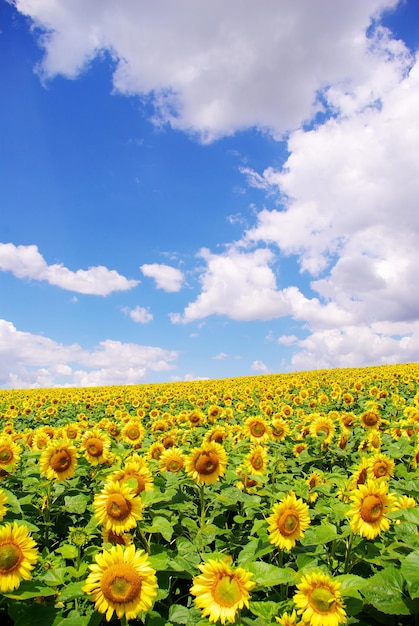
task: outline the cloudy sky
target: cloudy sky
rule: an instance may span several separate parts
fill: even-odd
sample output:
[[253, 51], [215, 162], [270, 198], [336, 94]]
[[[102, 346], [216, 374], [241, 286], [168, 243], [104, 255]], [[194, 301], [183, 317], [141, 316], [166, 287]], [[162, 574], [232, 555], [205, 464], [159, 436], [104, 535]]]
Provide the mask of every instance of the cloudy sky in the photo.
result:
[[0, 6], [0, 388], [106, 385], [174, 381], [418, 361], [419, 355], [419, 69], [416, 55], [419, 45], [419, 5], [417, 0], [258, 0], [9, 0]]

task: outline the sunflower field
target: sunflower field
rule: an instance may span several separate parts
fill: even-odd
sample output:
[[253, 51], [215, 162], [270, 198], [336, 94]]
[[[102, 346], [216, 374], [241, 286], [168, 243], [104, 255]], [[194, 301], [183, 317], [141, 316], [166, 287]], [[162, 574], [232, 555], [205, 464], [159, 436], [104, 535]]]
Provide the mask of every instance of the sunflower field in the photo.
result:
[[0, 391], [0, 623], [5, 626], [104, 626], [108, 623], [155, 626], [204, 626], [210, 624], [336, 626], [343, 624], [403, 626], [419, 624], [419, 367], [418, 363], [353, 369], [341, 369], [229, 379], [116, 387], [8, 390]]

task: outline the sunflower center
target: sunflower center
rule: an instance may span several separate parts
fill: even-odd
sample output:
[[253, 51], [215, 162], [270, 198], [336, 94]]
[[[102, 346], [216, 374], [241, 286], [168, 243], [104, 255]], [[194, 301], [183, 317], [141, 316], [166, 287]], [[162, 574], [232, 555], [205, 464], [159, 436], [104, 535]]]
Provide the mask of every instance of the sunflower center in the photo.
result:
[[360, 514], [363, 520], [368, 523], [372, 523], [375, 522], [381, 518], [383, 514], [383, 504], [381, 500], [378, 496], [374, 495], [367, 495], [363, 502], [360, 509]]
[[88, 440], [86, 444], [86, 449], [89, 455], [95, 457], [99, 457], [102, 455], [104, 447], [103, 446], [103, 441], [98, 438], [93, 438]]
[[234, 575], [223, 575], [215, 584], [213, 590], [213, 599], [220, 605], [226, 607], [232, 607], [242, 599], [242, 591], [238, 582]]
[[124, 520], [130, 515], [131, 511], [131, 506], [130, 502], [125, 499], [123, 495], [117, 493], [111, 495], [108, 500], [107, 504], [106, 509], [108, 516], [114, 519], [120, 520]]
[[388, 470], [386, 465], [382, 463], [381, 463], [374, 465], [373, 472], [374, 474], [377, 478], [385, 476], [388, 474]]
[[6, 543], [1, 545], [0, 546], [0, 574], [6, 574], [12, 571], [17, 567], [18, 567], [22, 559], [22, 553], [18, 546], [13, 543]]
[[134, 426], [132, 427], [131, 427], [127, 430], [126, 435], [129, 439], [134, 440], [140, 437], [140, 432], [138, 428]]
[[258, 470], [262, 469], [264, 465], [263, 458], [259, 455], [254, 455], [251, 460], [251, 464], [254, 469]]
[[291, 535], [298, 529], [299, 525], [299, 518], [297, 512], [290, 510], [292, 511], [286, 511], [279, 517], [277, 525], [279, 530], [281, 534], [286, 536]]
[[378, 422], [378, 418], [377, 414], [373, 413], [367, 413], [364, 417], [364, 423], [368, 426], [373, 426]]
[[177, 472], [181, 469], [182, 465], [180, 461], [176, 459], [171, 459], [167, 465], [167, 469], [168, 471], [176, 473]]
[[3, 447], [1, 448], [0, 449], [0, 462], [6, 464], [12, 461], [13, 459], [13, 454], [12, 450], [8, 447]]
[[310, 593], [310, 603], [313, 609], [319, 613], [326, 614], [332, 612], [336, 603], [336, 599], [329, 589], [325, 587], [317, 587]]
[[50, 460], [50, 465], [53, 470], [57, 472], [63, 472], [71, 466], [72, 458], [69, 452], [65, 450], [56, 451], [52, 456]]
[[263, 423], [259, 422], [256, 422], [250, 425], [250, 432], [252, 436], [257, 437], [262, 437], [265, 433], [266, 429]]
[[216, 471], [219, 465], [219, 460], [216, 454], [211, 451], [204, 451], [199, 454], [196, 460], [195, 464], [195, 468], [198, 473], [204, 475], [209, 475]]
[[137, 599], [141, 591], [142, 581], [141, 576], [137, 573], [135, 569], [127, 564], [115, 564], [105, 571], [102, 577], [101, 584], [101, 589], [104, 595], [107, 600], [116, 604], [123, 604], [132, 602]]

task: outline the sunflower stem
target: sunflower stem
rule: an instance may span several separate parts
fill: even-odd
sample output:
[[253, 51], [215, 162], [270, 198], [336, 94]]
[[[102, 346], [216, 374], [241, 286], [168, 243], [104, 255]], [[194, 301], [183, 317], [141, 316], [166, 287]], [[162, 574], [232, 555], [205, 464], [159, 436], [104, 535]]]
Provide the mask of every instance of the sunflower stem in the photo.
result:
[[147, 554], [150, 554], [150, 546], [149, 542], [141, 529], [142, 528], [138, 528], [138, 533], [140, 541], [143, 547]]
[[344, 563], [343, 574], [347, 574], [349, 570], [350, 559], [354, 537], [354, 533], [352, 531], [351, 533], [348, 540], [346, 544], [346, 550], [345, 559]]
[[205, 493], [204, 495], [205, 484], [201, 484], [199, 487], [200, 493], [200, 525], [201, 529], [205, 527], [205, 519], [206, 515], [205, 502]]

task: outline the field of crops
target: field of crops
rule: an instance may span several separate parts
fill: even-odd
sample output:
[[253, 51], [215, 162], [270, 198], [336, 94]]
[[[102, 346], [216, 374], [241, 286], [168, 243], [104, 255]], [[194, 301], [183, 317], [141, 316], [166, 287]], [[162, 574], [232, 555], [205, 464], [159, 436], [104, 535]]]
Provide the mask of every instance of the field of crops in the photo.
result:
[[182, 383], [97, 388], [0, 391], [0, 623], [18, 626], [96, 626], [107, 623], [158, 626], [221, 624], [338, 626], [342, 624], [405, 626], [419, 623], [419, 363], [358, 369], [345, 369]]

